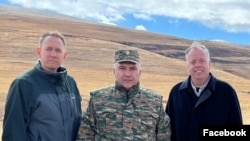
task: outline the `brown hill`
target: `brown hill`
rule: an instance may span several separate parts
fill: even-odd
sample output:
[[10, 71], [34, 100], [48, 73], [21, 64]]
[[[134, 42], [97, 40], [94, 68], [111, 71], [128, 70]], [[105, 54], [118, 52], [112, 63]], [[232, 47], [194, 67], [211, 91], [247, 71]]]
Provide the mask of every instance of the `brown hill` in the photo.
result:
[[[186, 78], [187, 73], [184, 58], [184, 50], [190, 45], [192, 41], [177, 37], [152, 33], [143, 31], [132, 30], [109, 25], [99, 24], [59, 14], [21, 8], [16, 8], [0, 5], [0, 34], [1, 32], [0, 43], [1, 47], [0, 52], [0, 75], [1, 81], [0, 90], [0, 109], [2, 112], [9, 85], [14, 78], [19, 74], [33, 67], [36, 58], [35, 53], [35, 49], [38, 45], [38, 39], [42, 33], [52, 30], [57, 30], [63, 33], [66, 38], [69, 57], [64, 65], [68, 67], [69, 73], [75, 77], [78, 83], [79, 88], [82, 93], [84, 99], [83, 104], [84, 109], [87, 102], [90, 90], [107, 85], [112, 84], [114, 80], [112, 72], [113, 54], [116, 49], [125, 48], [135, 48], [140, 50], [142, 61], [143, 72], [141, 80], [141, 85], [157, 90], [162, 94], [166, 100], [170, 89], [174, 84]], [[250, 46], [246, 46], [233, 44], [205, 41], [201, 41], [210, 49], [213, 64], [212, 68], [212, 72], [219, 78], [227, 81], [233, 85], [238, 93], [243, 113], [245, 123], [250, 123], [250, 105], [248, 100], [250, 95], [250, 74]]]

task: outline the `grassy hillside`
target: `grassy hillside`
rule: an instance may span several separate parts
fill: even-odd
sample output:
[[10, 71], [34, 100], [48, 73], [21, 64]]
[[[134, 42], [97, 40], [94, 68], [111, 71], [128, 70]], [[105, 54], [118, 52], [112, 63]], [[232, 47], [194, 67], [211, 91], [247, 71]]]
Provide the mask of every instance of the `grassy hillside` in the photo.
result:
[[[192, 41], [176, 37], [140, 31], [131, 30], [107, 25], [92, 23], [87, 21], [71, 19], [68, 17], [64, 19], [64, 15], [54, 17], [50, 15], [46, 16], [40, 16], [37, 14], [29, 15], [21, 13], [17, 14], [10, 11], [0, 10], [0, 62], [0, 77], [1, 81], [0, 90], [0, 110], [1, 118], [3, 115], [3, 109], [8, 88], [12, 80], [21, 73], [33, 67], [36, 59], [35, 50], [38, 45], [38, 39], [42, 33], [52, 30], [57, 30], [61, 32], [65, 35], [67, 42], [67, 48], [69, 53], [69, 57], [64, 64], [68, 69], [70, 74], [75, 77], [83, 97], [83, 108], [85, 108], [89, 97], [89, 91], [107, 85], [113, 84], [114, 80], [112, 67], [114, 50], [126, 48], [139, 50], [141, 55], [143, 71], [141, 79], [141, 84], [146, 87], [154, 89], [161, 93], [166, 101], [168, 94], [172, 86], [176, 83], [185, 79], [187, 75], [186, 66], [184, 59], [184, 50], [190, 45]], [[216, 77], [229, 82], [237, 91], [243, 113], [244, 123], [250, 124], [250, 86], [250, 47], [247, 47], [233, 44], [203, 41], [211, 51], [212, 63], [212, 71]]]

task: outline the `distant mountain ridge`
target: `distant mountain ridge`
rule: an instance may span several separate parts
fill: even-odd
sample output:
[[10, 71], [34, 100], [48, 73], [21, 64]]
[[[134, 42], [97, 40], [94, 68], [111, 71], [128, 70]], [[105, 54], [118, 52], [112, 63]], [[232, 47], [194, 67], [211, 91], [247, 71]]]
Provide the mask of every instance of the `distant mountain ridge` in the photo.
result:
[[[68, 73], [75, 78], [80, 92], [82, 96], [82, 109], [86, 109], [91, 91], [97, 88], [114, 83], [113, 68], [114, 51], [118, 49], [137, 49], [140, 53], [142, 65], [142, 74], [140, 84], [156, 91], [163, 96], [164, 102], [166, 102], [170, 91], [173, 85], [187, 78], [186, 63], [184, 59], [184, 51], [193, 41], [178, 37], [122, 28], [120, 27], [96, 23], [52, 12], [16, 7], [0, 5], [0, 79], [1, 80], [0, 91], [0, 119], [2, 119], [8, 88], [15, 77], [33, 67], [37, 57], [35, 53], [39, 38], [42, 34], [48, 31], [60, 31], [65, 36], [67, 49], [69, 56], [63, 65], [67, 67]], [[237, 92], [242, 107], [243, 119], [246, 124], [250, 123], [249, 109], [250, 87], [249, 88], [250, 80], [250, 47], [221, 42], [207, 41], [200, 41], [208, 47], [211, 53], [212, 65], [211, 72], [219, 79], [224, 80], [233, 86]], [[2, 125], [2, 120], [0, 120], [0, 125]], [[0, 133], [2, 132], [0, 127]]]
[[63, 14], [47, 10], [42, 10], [31, 8], [25, 8], [16, 6], [12, 6], [8, 5], [0, 4], [0, 14], [8, 14], [12, 15], [29, 16], [33, 16], [37, 17], [38, 16], [46, 18], [51, 18], [64, 20], [73, 21], [81, 21], [81, 22], [85, 21], [85, 20], [71, 16], [70, 16]]
[[[160, 55], [166, 57], [180, 60], [184, 60], [184, 50], [193, 42], [187, 39], [166, 35], [152, 33], [143, 31], [133, 30], [123, 28], [115, 26], [100, 24], [77, 18], [58, 13], [41, 10], [24, 8], [4, 5], [0, 5], [0, 13], [2, 20], [0, 24], [2, 26], [6, 22], [10, 22], [1, 27], [0, 28], [0, 32], [4, 34], [11, 34], [6, 30], [14, 27], [7, 27], [11, 25], [17, 27], [17, 29], [12, 30], [23, 30], [18, 28], [21, 24], [28, 30], [30, 25], [25, 25], [26, 23], [31, 24], [36, 31], [27, 31], [34, 36], [39, 36], [37, 32], [44, 29], [56, 29], [64, 32], [66, 36], [74, 38], [95, 39], [100, 40], [111, 43], [118, 44], [122, 46], [127, 46], [134, 47], [149, 51]], [[206, 45], [209, 49], [211, 53], [211, 59], [213, 64], [217, 67], [227, 72], [246, 78], [250, 79], [250, 46], [245, 46], [233, 44], [225, 42], [203, 41], [203, 40], [199, 41]], [[17, 17], [17, 19], [11, 19], [10, 15]], [[31, 35], [24, 35], [25, 38]], [[20, 21], [22, 18], [27, 20]]]

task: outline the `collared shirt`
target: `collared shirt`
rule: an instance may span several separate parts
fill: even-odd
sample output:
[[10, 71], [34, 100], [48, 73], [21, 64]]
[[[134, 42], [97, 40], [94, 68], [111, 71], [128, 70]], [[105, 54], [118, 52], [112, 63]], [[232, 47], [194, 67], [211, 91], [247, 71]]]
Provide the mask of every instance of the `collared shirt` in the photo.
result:
[[204, 89], [208, 83], [210, 79], [210, 75], [209, 78], [206, 82], [205, 84], [200, 87], [195, 87], [191, 81], [191, 84], [193, 89], [196, 95], [199, 97], [201, 93]]

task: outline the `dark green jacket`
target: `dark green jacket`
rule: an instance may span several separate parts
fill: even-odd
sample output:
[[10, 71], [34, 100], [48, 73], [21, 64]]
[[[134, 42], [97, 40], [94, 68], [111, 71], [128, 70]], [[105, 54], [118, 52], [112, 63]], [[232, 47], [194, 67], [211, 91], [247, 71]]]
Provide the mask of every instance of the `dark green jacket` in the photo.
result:
[[169, 141], [171, 132], [170, 127], [170, 119], [164, 111], [162, 103], [162, 97], [154, 91], [147, 89], [139, 88], [139, 84], [127, 91], [121, 86], [116, 83], [116, 85], [91, 92], [91, 98], [85, 116], [83, 117], [81, 125], [79, 131], [79, 141], [89, 140], [96, 141]]
[[76, 135], [80, 124], [81, 110], [81, 99], [76, 83], [74, 79], [68, 75], [66, 69], [62, 67], [59, 68], [57, 73], [50, 73], [45, 71], [41, 69], [40, 64], [41, 63], [37, 63], [35, 67], [31, 70], [23, 74], [15, 79], [12, 83], [9, 90], [6, 102], [6, 104], [3, 125], [3, 131], [2, 140], [5, 141], [75, 141]]

